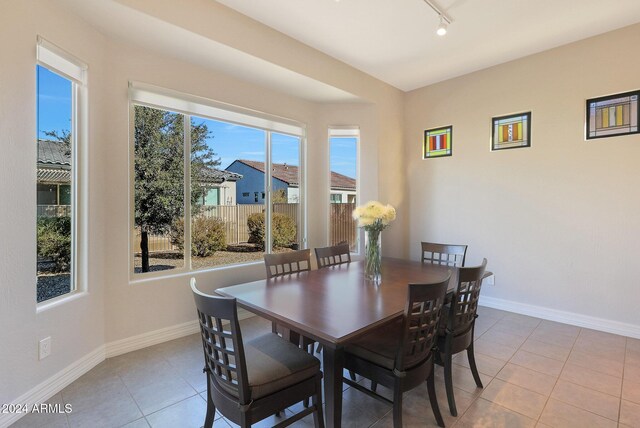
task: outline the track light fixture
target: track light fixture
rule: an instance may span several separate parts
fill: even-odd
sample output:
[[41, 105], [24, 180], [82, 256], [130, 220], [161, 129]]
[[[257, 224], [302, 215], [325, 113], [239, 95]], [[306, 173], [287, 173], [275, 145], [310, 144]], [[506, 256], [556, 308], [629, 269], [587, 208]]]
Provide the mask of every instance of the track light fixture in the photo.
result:
[[437, 28], [436, 33], [438, 36], [442, 36], [446, 35], [447, 31], [447, 25], [441, 15], [440, 20], [440, 22]]
[[429, 6], [439, 15], [440, 21], [436, 31], [437, 35], [444, 36], [447, 32], [447, 26], [452, 23], [452, 19], [445, 13], [443, 9], [439, 6], [432, 0], [422, 0]]

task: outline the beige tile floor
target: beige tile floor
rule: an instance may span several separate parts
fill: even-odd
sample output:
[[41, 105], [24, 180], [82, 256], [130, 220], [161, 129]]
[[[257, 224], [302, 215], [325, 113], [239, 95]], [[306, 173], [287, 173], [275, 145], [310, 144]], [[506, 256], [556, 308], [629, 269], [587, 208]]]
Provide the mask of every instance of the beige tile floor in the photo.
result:
[[[459, 415], [456, 419], [449, 414], [443, 382], [442, 368], [436, 367], [436, 386], [441, 409], [448, 427], [548, 427], [571, 428], [606, 427], [619, 428], [640, 427], [640, 340], [633, 339], [482, 307], [476, 326], [476, 357], [485, 389], [476, 388], [464, 353], [455, 357], [454, 376], [455, 394]], [[206, 407], [205, 396], [206, 382], [202, 370], [202, 348], [197, 334], [106, 360], [52, 398], [51, 403], [71, 403], [74, 411], [67, 415], [27, 415], [12, 427], [172, 427], [185, 428], [202, 426]], [[344, 394], [343, 425], [347, 427], [392, 427], [391, 407], [347, 387]], [[436, 427], [424, 386], [407, 393], [404, 400], [404, 426], [409, 427]], [[247, 338], [270, 330], [270, 323], [255, 317], [242, 322], [243, 334]], [[218, 415], [214, 427], [236, 426]], [[293, 426], [313, 427], [313, 417], [309, 416]], [[273, 418], [260, 422], [259, 427], [273, 426]]]

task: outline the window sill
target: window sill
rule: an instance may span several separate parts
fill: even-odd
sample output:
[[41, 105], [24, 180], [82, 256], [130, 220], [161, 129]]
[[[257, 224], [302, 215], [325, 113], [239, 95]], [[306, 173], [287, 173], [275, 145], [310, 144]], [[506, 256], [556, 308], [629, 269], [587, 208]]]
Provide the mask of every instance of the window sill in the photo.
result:
[[250, 262], [213, 267], [196, 270], [182, 270], [178, 272], [170, 274], [150, 273], [144, 274], [136, 274], [139, 275], [146, 275], [143, 277], [130, 278], [129, 284], [134, 285], [161, 280], [176, 278], [191, 277], [191, 276], [205, 273], [218, 272], [233, 269], [237, 269], [247, 267], [252, 267], [258, 265], [264, 265], [263, 259], [258, 261]]
[[66, 294], [43, 302], [37, 303], [36, 309], [36, 313], [38, 314], [65, 304], [72, 301], [88, 296], [89, 292], [76, 290]]

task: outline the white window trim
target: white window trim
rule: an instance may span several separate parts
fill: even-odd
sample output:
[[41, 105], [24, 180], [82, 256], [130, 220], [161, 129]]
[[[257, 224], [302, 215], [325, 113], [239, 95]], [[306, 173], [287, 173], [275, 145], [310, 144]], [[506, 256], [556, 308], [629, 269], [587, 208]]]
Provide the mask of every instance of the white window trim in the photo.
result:
[[[331, 138], [356, 138], [356, 193], [355, 204], [357, 207], [360, 203], [361, 167], [360, 168], [361, 154], [361, 150], [360, 127], [355, 126], [329, 126], [328, 131], [327, 145], [328, 161], [329, 168], [327, 173], [328, 185], [326, 189], [326, 196], [325, 200], [331, 203]], [[362, 244], [364, 240], [363, 232], [358, 227], [356, 234], [356, 251], [351, 253], [359, 256], [362, 252]], [[330, 239], [330, 212], [328, 212], [327, 219], [327, 224], [326, 241], [328, 246]]]
[[72, 240], [71, 245], [72, 256], [70, 278], [71, 283], [70, 292], [36, 304], [36, 313], [58, 307], [62, 304], [74, 300], [87, 294], [88, 284], [88, 241], [88, 149], [87, 145], [88, 137], [88, 110], [87, 65], [66, 51], [38, 36], [36, 48], [36, 64], [41, 66], [72, 81], [71, 144], [72, 148], [71, 173], [72, 180], [71, 191]]
[[[154, 280], [247, 266], [262, 263], [254, 261], [220, 266], [215, 266], [194, 270], [191, 265], [191, 255], [187, 252], [191, 247], [190, 222], [185, 221], [184, 267], [169, 270], [141, 273], [134, 273], [135, 260], [133, 248], [134, 246], [132, 234], [135, 222], [135, 152], [134, 148], [135, 128], [135, 104], [183, 114], [185, 119], [185, 216], [190, 213], [190, 171], [190, 118], [194, 116], [259, 129], [265, 132], [265, 165], [271, 165], [271, 134], [275, 133], [299, 138], [299, 150], [301, 174], [298, 230], [302, 236], [298, 239], [305, 249], [307, 245], [307, 213], [305, 196], [306, 192], [306, 125], [293, 120], [225, 103], [138, 82], [129, 82], [129, 214], [130, 218], [129, 231], [129, 284], [136, 284]], [[271, 182], [272, 176], [270, 167], [265, 170], [265, 253], [272, 253], [271, 226], [271, 217], [272, 205]]]

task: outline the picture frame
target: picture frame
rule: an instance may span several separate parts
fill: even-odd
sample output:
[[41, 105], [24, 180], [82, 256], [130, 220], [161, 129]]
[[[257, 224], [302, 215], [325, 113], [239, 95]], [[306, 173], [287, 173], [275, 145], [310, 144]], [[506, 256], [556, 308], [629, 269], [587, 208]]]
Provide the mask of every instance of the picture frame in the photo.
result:
[[452, 156], [453, 133], [453, 129], [452, 125], [429, 129], [424, 131], [423, 150], [423, 159], [427, 159], [434, 158]]
[[531, 111], [495, 117], [492, 118], [492, 126], [491, 149], [493, 151], [527, 147], [531, 147]]
[[636, 134], [640, 132], [640, 109], [638, 103], [640, 96], [640, 90], [636, 90], [586, 100], [586, 123], [585, 140]]

